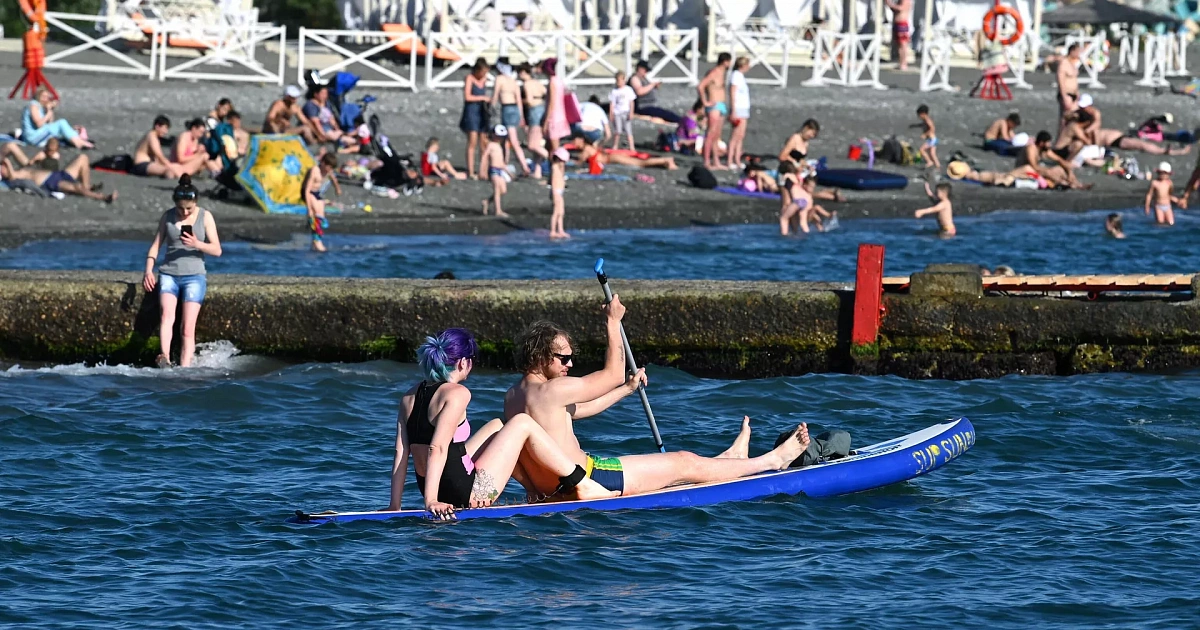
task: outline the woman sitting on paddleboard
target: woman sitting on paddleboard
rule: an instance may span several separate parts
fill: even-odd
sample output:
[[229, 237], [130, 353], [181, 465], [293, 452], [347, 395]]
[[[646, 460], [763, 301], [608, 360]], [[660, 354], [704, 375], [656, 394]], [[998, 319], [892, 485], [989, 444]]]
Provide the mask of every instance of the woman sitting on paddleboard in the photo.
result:
[[466, 412], [472, 394], [463, 384], [471, 373], [478, 348], [471, 332], [460, 328], [450, 328], [435, 337], [427, 337], [416, 353], [424, 379], [403, 396], [397, 426], [396, 452], [393, 466], [390, 511], [400, 510], [410, 453], [427, 510], [440, 518], [450, 518], [456, 508], [489, 506], [500, 496], [524, 450], [541, 464], [559, 475], [560, 484], [555, 494], [574, 490], [580, 500], [617, 496], [587, 477], [583, 468], [573, 463], [542, 428], [527, 414], [518, 414], [505, 423], [495, 418], [472, 436]]

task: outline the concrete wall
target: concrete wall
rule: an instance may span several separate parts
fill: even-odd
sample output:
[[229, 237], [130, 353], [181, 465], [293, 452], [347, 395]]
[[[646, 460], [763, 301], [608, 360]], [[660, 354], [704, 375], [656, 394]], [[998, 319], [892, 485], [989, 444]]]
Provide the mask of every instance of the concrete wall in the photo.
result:
[[[841, 285], [810, 283], [613, 280], [613, 285], [628, 307], [626, 327], [639, 361], [673, 366], [703, 375], [758, 377], [832, 371], [897, 374], [914, 378], [976, 378], [1012, 373], [1065, 374], [1200, 365], [1200, 305], [1189, 297], [1090, 301], [1027, 297], [979, 297], [967, 294], [887, 295], [879, 345], [852, 352], [848, 344], [854, 295]], [[603, 347], [600, 287], [593, 281], [478, 281], [370, 280], [211, 275], [208, 297], [198, 325], [199, 341], [229, 340], [244, 352], [307, 361], [352, 361], [386, 357], [408, 362], [424, 336], [450, 326], [464, 326], [476, 332], [483, 350], [481, 364], [510, 368], [512, 339], [528, 322], [548, 318], [574, 332], [583, 364], [601, 360]], [[40, 272], [0, 271], [0, 356], [13, 360], [150, 362], [158, 350], [157, 296], [145, 296], [138, 275], [122, 272]]]

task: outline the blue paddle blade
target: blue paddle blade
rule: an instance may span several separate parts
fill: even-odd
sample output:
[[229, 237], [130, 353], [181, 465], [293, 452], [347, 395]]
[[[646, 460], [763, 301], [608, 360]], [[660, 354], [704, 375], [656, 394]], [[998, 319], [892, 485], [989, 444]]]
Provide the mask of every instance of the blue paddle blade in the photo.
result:
[[604, 273], [604, 262], [605, 262], [603, 258], [599, 258], [596, 262], [594, 267], [595, 273], [599, 275]]

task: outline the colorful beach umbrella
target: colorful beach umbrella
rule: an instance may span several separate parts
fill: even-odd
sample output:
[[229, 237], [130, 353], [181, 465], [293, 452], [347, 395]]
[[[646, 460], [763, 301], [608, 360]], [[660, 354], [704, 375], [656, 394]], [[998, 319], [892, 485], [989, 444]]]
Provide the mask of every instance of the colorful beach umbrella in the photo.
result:
[[315, 164], [302, 138], [294, 135], [273, 135], [259, 134], [251, 137], [250, 146], [236, 179], [267, 213], [303, 214], [307, 212], [301, 193], [305, 175]]

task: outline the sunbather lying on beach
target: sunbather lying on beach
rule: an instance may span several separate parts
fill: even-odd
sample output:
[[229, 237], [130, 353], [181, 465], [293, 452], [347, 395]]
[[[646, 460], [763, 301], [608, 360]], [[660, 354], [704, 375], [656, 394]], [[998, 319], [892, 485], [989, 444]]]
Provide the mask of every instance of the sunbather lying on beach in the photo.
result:
[[1017, 178], [1012, 172], [1007, 173], [987, 171], [979, 171], [971, 168], [968, 163], [961, 161], [954, 161], [947, 164], [946, 173], [951, 180], [963, 180], [977, 182], [981, 184], [995, 186], [1011, 186]]
[[589, 165], [589, 173], [597, 170], [596, 166], [602, 171], [605, 166], [611, 164], [641, 168], [659, 168], [667, 170], [678, 170], [673, 157], [655, 157], [641, 158], [620, 152], [608, 152], [601, 149], [599, 144], [584, 143], [581, 149], [580, 159]]
[[32, 168], [15, 168], [6, 160], [0, 160], [0, 179], [6, 182], [18, 180], [26, 180], [43, 189], [49, 194], [58, 193], [76, 195], [111, 203], [117, 198], [117, 191], [104, 195], [93, 191], [90, 179], [90, 163], [86, 154], [80, 154], [63, 169], [54, 171]]
[[51, 171], [58, 170], [60, 164], [61, 156], [59, 149], [60, 145], [58, 138], [50, 138], [41, 150], [31, 158], [22, 151], [20, 143], [14, 142], [5, 143], [0, 149], [0, 159], [11, 158], [16, 165], [22, 167], [30, 166], [37, 169]]
[[1128, 135], [1124, 132], [1113, 129], [1097, 129], [1091, 143], [1101, 146], [1133, 151], [1137, 151], [1154, 155], [1185, 155], [1191, 152], [1191, 145], [1186, 145], [1174, 148], [1165, 147], [1157, 143]]
[[[743, 417], [741, 431], [729, 449], [712, 459], [683, 451], [615, 457], [600, 457], [583, 451], [574, 430], [579, 420], [597, 415], [648, 383], [643, 369], [627, 377], [621, 322], [626, 309], [615, 294], [611, 302], [603, 307], [608, 344], [604, 369], [580, 378], [568, 376], [574, 354], [573, 341], [568, 333], [551, 322], [541, 321], [530, 325], [517, 340], [516, 360], [523, 377], [505, 395], [505, 417], [512, 419], [528, 414], [548, 433], [573, 462], [589, 471], [588, 477], [607, 489], [626, 496], [646, 493], [675, 484], [719, 482], [769, 471], [786, 469], [804, 453], [810, 443], [806, 425], [800, 424], [778, 447], [759, 457], [749, 457], [749, 417]], [[521, 455], [513, 475], [531, 494], [542, 495], [555, 493], [562, 474], [525, 453]]]

